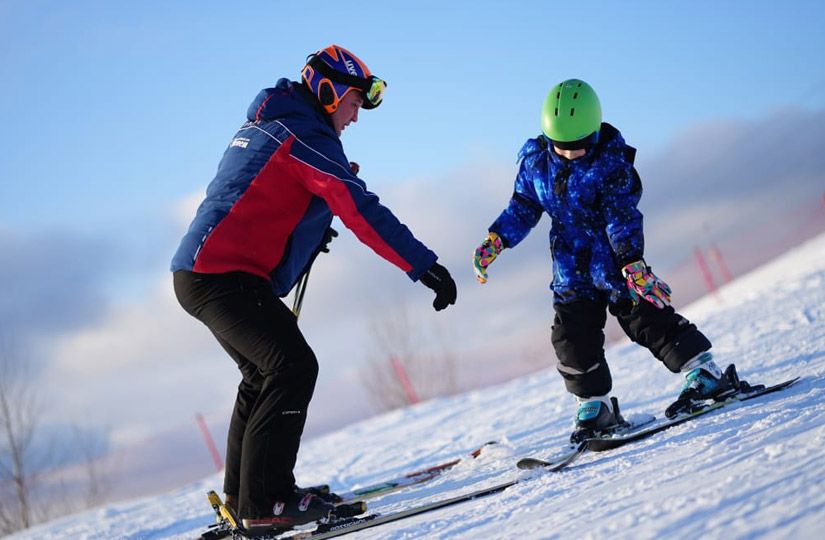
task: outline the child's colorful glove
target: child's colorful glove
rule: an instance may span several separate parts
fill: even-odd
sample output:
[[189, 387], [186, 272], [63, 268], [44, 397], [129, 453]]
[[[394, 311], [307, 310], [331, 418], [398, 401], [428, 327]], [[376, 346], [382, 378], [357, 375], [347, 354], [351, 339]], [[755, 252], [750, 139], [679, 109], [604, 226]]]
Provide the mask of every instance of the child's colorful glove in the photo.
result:
[[622, 274], [626, 279], [628, 288], [634, 304], [638, 304], [640, 297], [656, 306], [659, 310], [670, 305], [671, 293], [670, 287], [663, 281], [653, 274], [650, 267], [646, 265], [645, 260], [640, 260], [622, 267]]
[[501, 239], [495, 232], [489, 232], [488, 236], [474, 252], [473, 261], [473, 265], [476, 276], [479, 283], [486, 283], [487, 279], [487, 274], [486, 269], [495, 259], [499, 253], [503, 250], [503, 244]]

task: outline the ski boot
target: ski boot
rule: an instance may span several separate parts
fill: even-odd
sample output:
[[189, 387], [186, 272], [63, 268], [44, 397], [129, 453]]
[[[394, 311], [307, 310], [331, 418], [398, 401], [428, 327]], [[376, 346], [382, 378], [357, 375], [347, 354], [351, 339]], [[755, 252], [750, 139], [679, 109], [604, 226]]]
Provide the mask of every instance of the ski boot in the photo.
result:
[[274, 533], [291, 529], [296, 526], [314, 522], [326, 522], [336, 510], [334, 505], [311, 493], [299, 490], [295, 490], [282, 500], [273, 501], [271, 508], [271, 513], [262, 516], [241, 519], [244, 529], [253, 535], [265, 533]]
[[678, 414], [685, 412], [692, 412], [703, 406], [707, 400], [723, 401], [740, 390], [743, 385], [748, 386], [744, 381], [740, 382], [734, 365], [728, 366], [724, 373], [714, 361], [711, 353], [704, 352], [685, 364], [681, 370], [685, 375], [685, 382], [677, 399], [667, 408], [665, 413], [668, 418], [672, 418]]
[[331, 490], [328, 485], [324, 484], [303, 488], [295, 486], [296, 491], [302, 494], [309, 493], [335, 506], [330, 517], [337, 519], [353, 517], [367, 512], [367, 505], [365, 501], [361, 500], [350, 500], [346, 501], [339, 495]]
[[570, 437], [570, 443], [577, 444], [585, 439], [602, 436], [614, 432], [618, 429], [629, 425], [620, 414], [618, 402], [615, 397], [608, 398], [604, 396], [595, 398], [579, 398], [579, 404], [575, 421], [575, 428]]
[[311, 486], [302, 488], [296, 486], [296, 491], [303, 494], [308, 493], [312, 494], [332, 504], [336, 504], [341, 502], [344, 500], [338, 494], [331, 491], [330, 486], [326, 484]]

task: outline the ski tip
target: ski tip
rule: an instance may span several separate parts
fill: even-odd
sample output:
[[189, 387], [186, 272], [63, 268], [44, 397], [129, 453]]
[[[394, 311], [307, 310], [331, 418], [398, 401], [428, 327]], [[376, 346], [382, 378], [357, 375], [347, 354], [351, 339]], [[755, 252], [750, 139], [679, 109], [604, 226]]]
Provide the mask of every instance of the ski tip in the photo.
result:
[[786, 380], [776, 384], [768, 386], [763, 385], [759, 385], [753, 389], [752, 393], [745, 395], [742, 400], [748, 399], [775, 392], [790, 387], [802, 379], [801, 375], [790, 379]]
[[212, 507], [216, 509], [223, 504], [221, 497], [213, 490], [209, 490], [206, 495], [209, 502]]
[[540, 459], [534, 458], [521, 458], [517, 463], [517, 468], [521, 470], [532, 470], [546, 467], [552, 465], [552, 463]]
[[494, 440], [491, 440], [486, 442], [482, 445], [474, 450], [470, 454], [471, 457], [476, 458], [480, 455], [485, 448], [498, 444], [498, 442]]

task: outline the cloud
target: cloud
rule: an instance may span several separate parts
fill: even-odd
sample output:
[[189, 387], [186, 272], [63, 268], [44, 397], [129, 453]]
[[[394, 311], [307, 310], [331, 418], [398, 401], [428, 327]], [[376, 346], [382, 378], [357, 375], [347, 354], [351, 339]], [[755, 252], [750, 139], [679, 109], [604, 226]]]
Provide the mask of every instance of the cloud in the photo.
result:
[[30, 234], [0, 231], [0, 281], [3, 285], [3, 293], [0, 297], [0, 328], [5, 333], [13, 336], [20, 350], [37, 358], [41, 349], [38, 344], [54, 335], [72, 331], [99, 321], [108, 308], [106, 289], [107, 278], [121, 267], [119, 262], [122, 252], [116, 238], [101, 235], [92, 236], [66, 231], [51, 230]]
[[818, 200], [822, 197], [825, 155], [822, 151], [822, 141], [825, 137], [825, 112], [787, 108], [775, 111], [763, 118], [751, 121], [709, 121], [698, 124], [678, 136], [659, 154], [645, 158], [644, 149], [640, 149], [637, 164], [646, 191], [640, 206], [646, 217], [646, 238], [648, 247], [664, 259], [679, 258], [679, 247], [711, 239], [719, 240], [785, 218], [783, 214], [791, 213], [807, 201]]
[[55, 340], [51, 360], [51, 368], [43, 382], [50, 390], [50, 401], [60, 404], [59, 413], [67, 416], [110, 425], [116, 438], [128, 438], [127, 433], [144, 432], [187, 420], [198, 411], [209, 410], [230, 404], [238, 382], [234, 365], [225, 355], [206, 328], [179, 307], [172, 291], [171, 274], [164, 274], [142, 297], [117, 304], [99, 324], [84, 328]]
[[205, 196], [205, 189], [199, 189], [178, 201], [173, 207], [173, 222], [178, 225], [181, 231], [185, 231], [188, 227], [198, 207]]

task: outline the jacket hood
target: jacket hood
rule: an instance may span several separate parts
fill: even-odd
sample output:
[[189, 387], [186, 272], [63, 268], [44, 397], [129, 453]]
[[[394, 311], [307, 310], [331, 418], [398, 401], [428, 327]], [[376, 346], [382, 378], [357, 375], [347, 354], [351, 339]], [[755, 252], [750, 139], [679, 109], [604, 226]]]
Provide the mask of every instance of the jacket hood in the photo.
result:
[[619, 130], [610, 124], [605, 122], [601, 127], [599, 141], [594, 149], [593, 155], [597, 158], [601, 155], [606, 154], [612, 154], [620, 156], [623, 161], [631, 165], [635, 162], [636, 150], [637, 149], [627, 144]]
[[247, 113], [247, 119], [252, 122], [259, 121], [267, 121], [297, 116], [316, 117], [331, 127], [331, 120], [323, 111], [315, 98], [302, 83], [283, 78], [278, 80], [274, 87], [262, 89], [249, 106]]
[[621, 152], [626, 145], [623, 137], [621, 134], [615, 127], [608, 123], [604, 122], [601, 126], [598, 142], [593, 149], [594, 153], [597, 154], [604, 152]]

